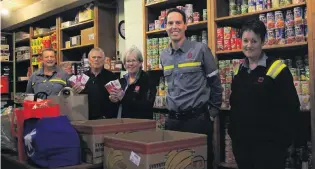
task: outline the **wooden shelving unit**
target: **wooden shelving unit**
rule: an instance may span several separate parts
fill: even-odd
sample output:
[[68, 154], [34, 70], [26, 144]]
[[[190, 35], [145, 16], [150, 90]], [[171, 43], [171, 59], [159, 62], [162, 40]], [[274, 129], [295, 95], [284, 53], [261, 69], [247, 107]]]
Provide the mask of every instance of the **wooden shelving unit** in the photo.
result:
[[78, 30], [78, 29], [80, 30], [84, 28], [92, 27], [94, 23], [94, 20], [92, 19], [87, 21], [86, 21], [75, 24], [68, 27], [60, 28], [60, 30], [65, 30], [69, 31], [74, 30]]
[[35, 38], [41, 37], [48, 36], [56, 32], [54, 29], [53, 31], [47, 32], [45, 33], [32, 36], [32, 39], [37, 39]]
[[59, 50], [63, 51], [68, 50], [81, 48], [94, 46], [94, 44], [88, 44], [84, 45], [80, 45], [67, 48], [63, 48]]
[[[230, 26], [240, 28], [242, 23], [250, 19], [258, 19], [260, 14], [264, 14], [268, 12], [272, 12], [281, 10], [292, 9], [295, 7], [307, 7], [307, 21], [309, 33], [306, 42], [301, 42], [297, 43], [280, 45], [264, 46], [263, 49], [267, 54], [271, 53], [272, 55], [276, 55], [276, 57], [286, 56], [286, 58], [293, 57], [299, 55], [304, 55], [303, 53], [307, 52], [309, 59], [310, 74], [313, 74], [310, 78], [311, 102], [311, 111], [313, 116], [315, 113], [315, 81], [315, 58], [315, 47], [314, 49], [315, 41], [315, 31], [309, 31], [315, 28], [315, 23], [310, 21], [315, 19], [314, 17], [315, 11], [315, 3], [310, 1], [298, 4], [293, 4], [278, 8], [268, 9], [251, 13], [244, 14], [232, 16], [228, 16], [229, 14], [229, 6], [228, 1], [216, 0], [212, 0], [211, 3], [212, 10], [208, 11], [213, 19], [213, 22], [207, 25], [211, 27], [212, 33], [211, 32], [212, 37], [210, 47], [213, 53], [215, 53], [218, 60], [224, 59], [222, 60], [228, 59], [230, 60], [235, 58], [244, 57], [241, 49], [232, 50], [226, 51], [217, 51], [217, 47], [216, 38], [217, 33], [216, 31], [218, 27]], [[229, 164], [224, 162], [224, 159], [222, 159], [222, 155], [224, 151], [222, 143], [221, 138], [225, 139], [221, 135], [223, 129], [220, 127], [225, 126], [221, 124], [225, 118], [224, 116], [228, 116], [229, 113], [220, 113], [220, 117], [217, 117], [214, 124], [214, 135], [213, 140], [214, 144], [215, 164], [216, 168], [237, 168], [237, 164]], [[221, 110], [227, 112], [231, 110], [223, 107]], [[312, 124], [313, 132], [315, 131], [315, 124]], [[313, 136], [313, 145], [315, 145], [315, 136]]]

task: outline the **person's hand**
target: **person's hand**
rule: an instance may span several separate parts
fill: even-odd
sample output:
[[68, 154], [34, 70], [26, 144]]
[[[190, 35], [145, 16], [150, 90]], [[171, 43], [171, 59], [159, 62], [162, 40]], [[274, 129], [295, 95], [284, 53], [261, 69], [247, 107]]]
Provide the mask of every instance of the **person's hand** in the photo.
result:
[[118, 100], [122, 100], [124, 96], [124, 94], [123, 90], [119, 89], [113, 88], [110, 94], [111, 96], [120, 99]]
[[75, 84], [73, 87], [72, 87], [75, 93], [79, 94], [83, 89], [84, 88], [82, 88], [80, 83]]
[[116, 103], [120, 100], [116, 97], [111, 95], [110, 94], [109, 99], [110, 101], [114, 103]]

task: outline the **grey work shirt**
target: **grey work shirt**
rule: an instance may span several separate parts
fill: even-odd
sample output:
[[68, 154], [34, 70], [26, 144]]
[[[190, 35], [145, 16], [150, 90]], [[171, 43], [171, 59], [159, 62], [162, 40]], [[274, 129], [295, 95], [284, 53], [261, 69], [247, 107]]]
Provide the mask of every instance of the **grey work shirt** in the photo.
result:
[[55, 67], [55, 71], [54, 71], [52, 76], [48, 76], [44, 74], [44, 72], [43, 68], [42, 68], [37, 71], [33, 73], [28, 82], [26, 90], [26, 93], [33, 93], [35, 94], [39, 92], [44, 92], [48, 94], [49, 96], [52, 95], [58, 95], [58, 94], [63, 88], [67, 86], [68, 82], [69, 76], [66, 72], [61, 69], [57, 67]]
[[[222, 93], [220, 81], [218, 75], [218, 69], [213, 56], [210, 50], [207, 45], [199, 42], [193, 42], [186, 39], [185, 40], [181, 47], [177, 50], [172, 49], [172, 47], [164, 50], [161, 55], [161, 63], [163, 67], [164, 71], [164, 75], [168, 86], [167, 97], [166, 99], [167, 107], [170, 111], [180, 112], [181, 111], [188, 111], [195, 108], [199, 108], [210, 101], [213, 102], [218, 108], [221, 104], [222, 98]], [[211, 78], [216, 76], [216, 83], [214, 88], [209, 84], [207, 82], [207, 78]], [[212, 101], [210, 96], [210, 92], [216, 93], [216, 97]]]

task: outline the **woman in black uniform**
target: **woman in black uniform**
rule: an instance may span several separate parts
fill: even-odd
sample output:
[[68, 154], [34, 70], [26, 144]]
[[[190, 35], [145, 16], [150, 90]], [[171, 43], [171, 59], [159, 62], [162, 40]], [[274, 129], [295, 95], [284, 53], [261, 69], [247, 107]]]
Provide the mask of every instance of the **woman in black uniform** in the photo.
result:
[[231, 113], [229, 131], [232, 141], [233, 152], [239, 169], [284, 169], [286, 149], [291, 144], [295, 134], [296, 126], [295, 120], [298, 116], [300, 105], [297, 93], [293, 83], [293, 78], [288, 68], [278, 60], [274, 60], [268, 57], [262, 50], [265, 40], [266, 28], [263, 22], [257, 20], [253, 20], [244, 24], [241, 31], [243, 48], [243, 52], [246, 57], [245, 61], [234, 73], [234, 77], [232, 83], [232, 92], [230, 97]]

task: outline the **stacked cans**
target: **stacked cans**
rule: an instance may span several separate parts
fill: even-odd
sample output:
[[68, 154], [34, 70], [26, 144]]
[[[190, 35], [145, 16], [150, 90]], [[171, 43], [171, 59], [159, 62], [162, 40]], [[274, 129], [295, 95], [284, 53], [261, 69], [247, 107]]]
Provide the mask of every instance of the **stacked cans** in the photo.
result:
[[217, 50], [219, 51], [224, 50], [228, 50], [241, 49], [241, 45], [240, 30], [235, 28], [229, 27], [224, 27], [222, 28], [217, 28]]
[[193, 23], [193, 4], [187, 4], [185, 5], [185, 9], [186, 19], [187, 23]]
[[225, 128], [225, 163], [230, 164], [234, 164], [236, 163], [235, 158], [233, 152], [232, 145], [232, 141], [228, 133], [228, 123], [226, 123]]
[[163, 50], [165, 50], [167, 47], [168, 49], [169, 39], [168, 37], [164, 37], [162, 38], [157, 38], [147, 39], [147, 57], [148, 61], [147, 62], [147, 66], [149, 70], [155, 70], [160, 68], [160, 57], [159, 57]]
[[153, 115], [153, 119], [156, 120], [156, 127], [159, 129], [164, 130], [165, 128], [165, 123], [168, 118], [168, 114], [163, 113], [159, 112], [154, 112]]
[[229, 102], [229, 100], [231, 92], [231, 88], [232, 78], [235, 71], [239, 68], [240, 64], [244, 62], [244, 59], [235, 59], [231, 60], [220, 60], [219, 63], [219, 72], [222, 86], [223, 90], [222, 95], [222, 108], [228, 108], [230, 107]]
[[202, 30], [201, 35], [200, 34], [198, 35], [194, 35], [186, 37], [188, 38], [188, 40], [197, 42], [201, 42], [207, 44], [208, 44], [207, 36], [208, 38], [207, 32], [206, 30]]

